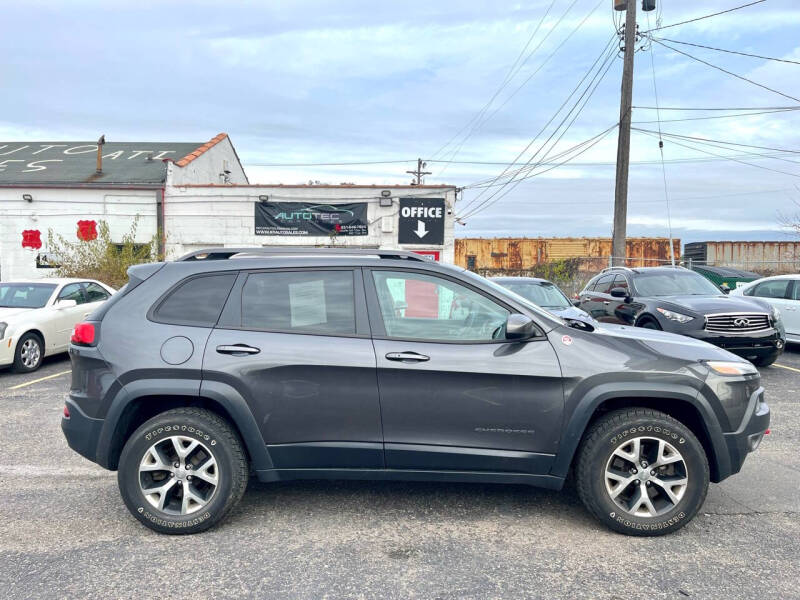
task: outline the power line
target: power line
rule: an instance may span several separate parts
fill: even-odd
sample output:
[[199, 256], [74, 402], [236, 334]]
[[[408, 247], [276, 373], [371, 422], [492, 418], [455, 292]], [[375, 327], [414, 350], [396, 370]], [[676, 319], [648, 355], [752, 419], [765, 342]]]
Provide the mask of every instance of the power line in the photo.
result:
[[[557, 117], [580, 88], [599, 63], [602, 65], [613, 56], [614, 49], [609, 50], [611, 44], [616, 36], [612, 36], [589, 69], [583, 76], [575, 87], [557, 110], [527, 145], [517, 155], [501, 173], [495, 177], [494, 182], [498, 181], [506, 174], [513, 164], [523, 156]], [[471, 205], [477, 202], [481, 198], [482, 192], [464, 207], [464, 211]], [[538, 149], [526, 163], [527, 166], [543, 148], [544, 144]], [[597, 71], [593, 79], [598, 75], [602, 66]], [[590, 83], [584, 91], [583, 94], [589, 89]], [[580, 102], [580, 97], [579, 99], [571, 110]]]
[[779, 110], [773, 110], [753, 112], [737, 113], [725, 115], [709, 116], [674, 119], [660, 119], [657, 121], [632, 121], [632, 124], [649, 124], [673, 122], [682, 122], [704, 120], [710, 120], [740, 117], [745, 117], [779, 113], [792, 112], [797, 109], [781, 109]]
[[[800, 150], [793, 150], [789, 149], [763, 146], [718, 140], [707, 138], [668, 133], [664, 132], [663, 136], [673, 137], [691, 140], [699, 142], [708, 142], [722, 144], [732, 146], [737, 146], [779, 152], [794, 154], [800, 154]], [[637, 130], [650, 133], [657, 133], [650, 130], [637, 128]]]
[[413, 163], [418, 159], [399, 159], [397, 160], [367, 161], [344, 162], [332, 163], [243, 163], [243, 166], [272, 167], [304, 167], [327, 166], [356, 166], [373, 165], [392, 164]]
[[653, 31], [657, 31], [682, 25], [713, 17], [728, 13], [764, 2], [766, 0], [758, 0], [715, 13], [698, 17], [680, 22], [657, 27], [642, 33], [647, 33]]
[[[762, 110], [766, 111], [771, 110], [800, 110], [800, 105], [796, 105], [794, 106], [782, 106], [760, 107], [665, 107], [661, 106], [658, 110], [663, 111], [749, 111]], [[656, 110], [656, 107], [635, 105], [631, 108], [646, 110]]]
[[707, 49], [727, 53], [744, 56], [766, 60], [786, 63], [800, 65], [800, 61], [796, 61], [760, 55], [713, 47], [705, 45], [665, 38], [653, 38], [663, 41], [684, 45]]
[[650, 37], [651, 40], [667, 48], [701, 63], [727, 74], [761, 88], [767, 90], [784, 97], [795, 101], [800, 102], [800, 98], [797, 98], [779, 91], [775, 89], [759, 83], [706, 61], [662, 42], [655, 38]]

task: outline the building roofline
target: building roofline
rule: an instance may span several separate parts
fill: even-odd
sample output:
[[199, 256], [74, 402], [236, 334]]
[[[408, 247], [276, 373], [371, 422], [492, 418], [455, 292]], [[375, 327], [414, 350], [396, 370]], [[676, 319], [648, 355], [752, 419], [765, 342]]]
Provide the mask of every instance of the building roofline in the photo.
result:
[[166, 161], [172, 162], [181, 167], [185, 167], [191, 162], [228, 137], [227, 133], [222, 132], [197, 148], [192, 152], [177, 160], [171, 159], [163, 159]]
[[251, 184], [186, 184], [174, 186], [175, 187], [200, 188], [234, 188], [238, 187], [253, 188], [316, 188], [357, 189], [361, 188], [378, 189], [457, 189], [457, 186], [451, 185], [389, 185], [367, 184], [362, 185], [356, 184]]

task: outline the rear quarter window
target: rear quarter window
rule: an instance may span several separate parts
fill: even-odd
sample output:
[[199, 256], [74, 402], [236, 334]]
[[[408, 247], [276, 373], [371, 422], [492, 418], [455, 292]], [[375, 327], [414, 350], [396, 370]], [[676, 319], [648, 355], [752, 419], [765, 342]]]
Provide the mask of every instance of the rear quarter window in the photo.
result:
[[213, 327], [216, 323], [236, 278], [236, 272], [222, 274], [198, 276], [183, 281], [174, 287], [152, 312], [151, 319], [154, 321], [169, 324], [208, 327]]

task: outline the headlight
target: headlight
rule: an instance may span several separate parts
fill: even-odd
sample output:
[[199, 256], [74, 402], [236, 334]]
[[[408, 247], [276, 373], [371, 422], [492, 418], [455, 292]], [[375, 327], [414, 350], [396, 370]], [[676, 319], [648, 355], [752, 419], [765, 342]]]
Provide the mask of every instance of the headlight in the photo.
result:
[[773, 306], [771, 309], [771, 316], [773, 324], [778, 323], [781, 319], [781, 313], [778, 308]]
[[690, 316], [680, 313], [661, 308], [657, 308], [656, 310], [668, 319], [681, 323], [685, 323], [690, 321], [694, 319], [694, 317]]
[[5, 334], [6, 328], [7, 330], [8, 324], [5, 322], [0, 322], [0, 339], [3, 339]]
[[748, 362], [728, 361], [709, 361], [704, 363], [712, 370], [718, 374], [725, 375], [744, 375], [757, 374], [758, 372], [755, 366]]

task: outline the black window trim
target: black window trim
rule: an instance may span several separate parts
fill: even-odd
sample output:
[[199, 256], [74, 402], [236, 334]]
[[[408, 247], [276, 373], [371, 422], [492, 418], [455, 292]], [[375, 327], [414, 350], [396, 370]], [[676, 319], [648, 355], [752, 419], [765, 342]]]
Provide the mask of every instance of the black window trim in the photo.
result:
[[[388, 265], [362, 267], [364, 286], [367, 297], [367, 307], [370, 324], [373, 333], [372, 338], [378, 340], [454, 345], [474, 345], [519, 343], [547, 340], [544, 330], [534, 317], [519, 310], [502, 299], [492, 295], [474, 286], [470, 282], [436, 271], [403, 266]], [[510, 340], [506, 339], [490, 340], [435, 340], [423, 338], [403, 338], [388, 336], [386, 333], [372, 271], [408, 272], [446, 279], [483, 296], [492, 302], [499, 305], [511, 314], [525, 314], [533, 320], [536, 330], [534, 337], [523, 340]]]
[[[214, 329], [246, 331], [261, 333], [268, 333], [298, 335], [345, 338], [371, 339], [370, 327], [367, 318], [366, 296], [364, 292], [363, 279], [360, 267], [348, 266], [314, 266], [304, 267], [262, 268], [258, 269], [242, 270], [230, 293]], [[242, 291], [247, 279], [251, 274], [264, 273], [297, 272], [318, 272], [347, 271], [352, 272], [353, 286], [355, 334], [317, 332], [277, 329], [265, 329], [242, 326]]]
[[192, 280], [200, 278], [227, 275], [238, 275], [238, 271], [228, 270], [220, 270], [200, 273], [191, 275], [181, 279], [170, 286], [151, 306], [148, 310], [146, 317], [151, 322], [162, 324], [211, 329], [216, 326], [225, 307], [230, 297], [231, 291], [235, 286], [238, 278], [235, 277], [216, 319], [213, 324], [204, 324], [190, 323], [178, 320], [170, 320], [157, 318], [156, 314], [161, 305], [175, 292], [185, 284]]

